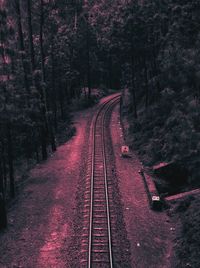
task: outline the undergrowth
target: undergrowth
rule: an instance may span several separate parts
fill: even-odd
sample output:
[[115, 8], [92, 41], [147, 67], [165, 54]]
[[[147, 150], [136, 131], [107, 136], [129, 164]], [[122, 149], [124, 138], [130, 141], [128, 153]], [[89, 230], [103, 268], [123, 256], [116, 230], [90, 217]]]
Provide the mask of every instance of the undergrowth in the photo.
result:
[[145, 165], [152, 166], [161, 162], [181, 161], [183, 165], [187, 167], [190, 175], [189, 179], [189, 183], [191, 183], [199, 185], [200, 169], [200, 161], [199, 157], [200, 149], [200, 106], [192, 96], [186, 97], [187, 92], [181, 91], [183, 92], [176, 93], [172, 90], [166, 89], [161, 92], [160, 98], [159, 102], [148, 107], [147, 111], [140, 109], [139, 112], [138, 119], [134, 119], [133, 115], [128, 115], [128, 120], [130, 124], [129, 135], [130, 142], [137, 151]]
[[88, 108], [93, 106], [94, 105], [98, 103], [98, 102], [101, 98], [109, 93], [109, 91], [107, 88], [105, 91], [105, 89], [101, 87], [100, 89], [92, 89], [91, 95], [89, 99], [88, 96], [88, 89], [81, 90], [83, 91], [82, 92], [79, 98], [74, 98], [72, 101], [71, 105], [73, 110], [80, 110]]
[[200, 203], [200, 198], [193, 198], [191, 197], [179, 202], [175, 209], [175, 214], [180, 220], [181, 225], [177, 235], [175, 246], [175, 254], [176, 258], [175, 265], [176, 268], [188, 267], [195, 268], [200, 268], [200, 256], [199, 252], [200, 246], [200, 213], [199, 209]]
[[[129, 125], [128, 143], [134, 148], [145, 165], [150, 167], [161, 162], [180, 162], [188, 171], [189, 176], [187, 189], [191, 189], [200, 186], [200, 160], [199, 156], [200, 150], [200, 105], [188, 89], [177, 92], [169, 89], [165, 89], [161, 93], [158, 101], [151, 104], [145, 112], [143, 99], [138, 106], [138, 119], [134, 119], [134, 115], [129, 113], [129, 106], [126, 102], [130, 97], [125, 97], [123, 103], [123, 115], [127, 118]], [[174, 250], [176, 258], [175, 268], [189, 267], [196, 268], [200, 268], [200, 256], [199, 252], [200, 246], [200, 213], [199, 209], [200, 203], [200, 199], [197, 195], [196, 198], [186, 198], [178, 203], [174, 212], [177, 221], [180, 221], [180, 225], [176, 234], [176, 241]], [[162, 187], [167, 187], [167, 185], [162, 185]]]

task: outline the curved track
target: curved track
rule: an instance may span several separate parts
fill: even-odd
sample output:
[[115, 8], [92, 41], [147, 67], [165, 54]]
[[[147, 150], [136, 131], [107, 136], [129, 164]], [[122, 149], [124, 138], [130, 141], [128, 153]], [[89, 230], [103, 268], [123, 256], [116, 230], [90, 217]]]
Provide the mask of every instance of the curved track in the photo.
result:
[[81, 263], [83, 267], [91, 268], [96, 267], [108, 267], [113, 268], [113, 245], [115, 242], [112, 236], [114, 228], [112, 225], [112, 219], [114, 216], [112, 212], [112, 198], [110, 198], [111, 192], [107, 172], [107, 167], [110, 163], [107, 163], [106, 150], [105, 143], [106, 139], [105, 130], [105, 121], [107, 116], [109, 116], [113, 108], [120, 100], [120, 94], [117, 94], [111, 99], [101, 105], [92, 123], [92, 145], [90, 155], [88, 180], [87, 183], [87, 190], [85, 194], [85, 202], [84, 229], [85, 231], [82, 238], [81, 252], [83, 253]]

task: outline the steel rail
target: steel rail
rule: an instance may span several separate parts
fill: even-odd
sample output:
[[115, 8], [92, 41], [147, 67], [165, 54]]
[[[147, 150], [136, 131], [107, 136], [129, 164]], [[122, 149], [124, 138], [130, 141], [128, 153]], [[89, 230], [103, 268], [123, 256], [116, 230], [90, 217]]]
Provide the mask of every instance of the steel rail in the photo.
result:
[[[103, 114], [101, 119], [102, 137], [101, 136], [103, 158], [104, 180], [105, 191], [106, 201], [107, 224], [108, 232], [108, 239], [109, 253], [110, 268], [113, 268], [112, 244], [111, 231], [110, 217], [109, 204], [109, 196], [108, 192], [107, 173], [106, 162], [105, 141], [105, 131], [104, 127], [105, 119], [107, 113], [111, 108], [113, 106], [118, 102], [120, 98], [120, 94], [102, 104], [96, 115], [93, 123], [92, 134], [92, 149], [91, 170], [91, 174], [90, 181], [91, 179], [90, 194], [90, 208], [89, 225], [89, 229], [88, 262], [88, 268], [92, 268], [92, 253], [93, 221], [93, 215], [94, 193], [94, 184], [95, 174], [94, 176], [95, 170], [95, 161], [96, 143], [95, 136], [97, 124], [99, 118], [103, 110]], [[108, 105], [107, 107], [105, 106]]]
[[[112, 243], [111, 230], [110, 217], [109, 200], [108, 188], [107, 173], [106, 153], [105, 144], [105, 127], [104, 129], [105, 123], [105, 117], [106, 113], [110, 110], [113, 105], [115, 105], [116, 101], [115, 102], [111, 104], [105, 112], [102, 119], [102, 124], [103, 132], [102, 139], [103, 149], [104, 173], [105, 186], [106, 202], [107, 215], [108, 233], [109, 249], [110, 267], [111, 268], [113, 268], [113, 264], [112, 247]], [[119, 101], [118, 99], [117, 102]]]

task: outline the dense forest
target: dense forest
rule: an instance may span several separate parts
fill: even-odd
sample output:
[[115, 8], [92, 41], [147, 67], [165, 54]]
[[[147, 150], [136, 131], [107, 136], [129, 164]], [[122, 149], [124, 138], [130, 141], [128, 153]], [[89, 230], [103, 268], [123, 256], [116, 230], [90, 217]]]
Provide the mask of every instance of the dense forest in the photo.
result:
[[145, 164], [150, 166], [163, 161], [167, 162], [181, 160], [189, 169], [191, 183], [199, 185], [198, 177], [200, 173], [199, 165], [200, 137], [200, 18], [200, 2], [196, 0], [187, 1], [183, 0], [93, 0], [89, 1], [77, 0], [15, 0], [11, 1], [1, 0], [0, 5], [0, 203], [9, 195], [15, 197], [15, 184], [17, 168], [25, 160], [35, 159], [36, 162], [47, 159], [49, 154], [57, 149], [56, 136], [60, 129], [59, 124], [66, 123], [64, 128], [70, 128], [70, 108], [73, 103], [83, 97], [84, 107], [92, 102], [92, 88], [106, 88], [122, 89], [123, 103], [123, 115], [127, 117], [130, 125], [129, 132], [130, 142], [137, 151]]
[[8, 193], [11, 197], [15, 197], [15, 179], [18, 166], [23, 159], [29, 160], [34, 158], [38, 161], [47, 159], [49, 153], [56, 150], [56, 134], [60, 121], [70, 122], [69, 106], [72, 100], [80, 97], [82, 88], [87, 88], [86, 97], [88, 103], [91, 96], [91, 88], [99, 77], [97, 73], [100, 69], [94, 69], [96, 57], [93, 47], [97, 47], [94, 33], [89, 23], [87, 7], [83, 7], [83, 1], [24, 1], [17, 0], [13, 1], [1, 1], [0, 12], [0, 49], [1, 53], [0, 60], [0, 105], [1, 109], [0, 122], [0, 191], [5, 197]]

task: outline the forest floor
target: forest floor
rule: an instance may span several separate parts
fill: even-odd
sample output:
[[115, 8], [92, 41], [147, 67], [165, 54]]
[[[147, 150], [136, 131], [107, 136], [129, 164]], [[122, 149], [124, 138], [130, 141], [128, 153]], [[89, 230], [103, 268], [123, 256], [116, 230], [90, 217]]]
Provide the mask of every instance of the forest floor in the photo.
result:
[[31, 268], [57, 268], [66, 267], [69, 262], [68, 249], [70, 239], [72, 235], [73, 223], [73, 217], [76, 200], [76, 191], [79, 177], [83, 167], [82, 156], [84, 153], [89, 129], [86, 124], [91, 120], [94, 107], [86, 110], [74, 113], [74, 122], [76, 129], [76, 135], [66, 143], [60, 146], [52, 157], [46, 161], [35, 166], [31, 171], [28, 179], [23, 186], [23, 189], [19, 189], [20, 194], [15, 201], [14, 205], [9, 209], [8, 216], [8, 227], [4, 232], [0, 234], [0, 268], [12, 268], [16, 267]]
[[[29, 175], [29, 178], [20, 190], [21, 194], [17, 197], [16, 201], [9, 210], [8, 215], [8, 228], [0, 234], [0, 268], [61, 268], [72, 267], [71, 252], [69, 248], [72, 243], [74, 234], [74, 218], [77, 201], [76, 197], [80, 176], [83, 176], [84, 165], [89, 139], [89, 126], [96, 106], [85, 110], [74, 113], [74, 122], [76, 129], [76, 135], [66, 143], [60, 146], [57, 151], [51, 158], [32, 169]], [[131, 158], [121, 158], [120, 153], [120, 148], [123, 143], [122, 132], [119, 123], [119, 112], [117, 107], [114, 111], [111, 120], [111, 135], [112, 135], [116, 169], [123, 206], [124, 218], [131, 247], [132, 261], [132, 267], [137, 268], [155, 267], [170, 268], [170, 257], [172, 246], [172, 238], [174, 230], [170, 221], [165, 212], [154, 212], [150, 210], [144, 186], [138, 171], [141, 165], [134, 152], [131, 152]]]

